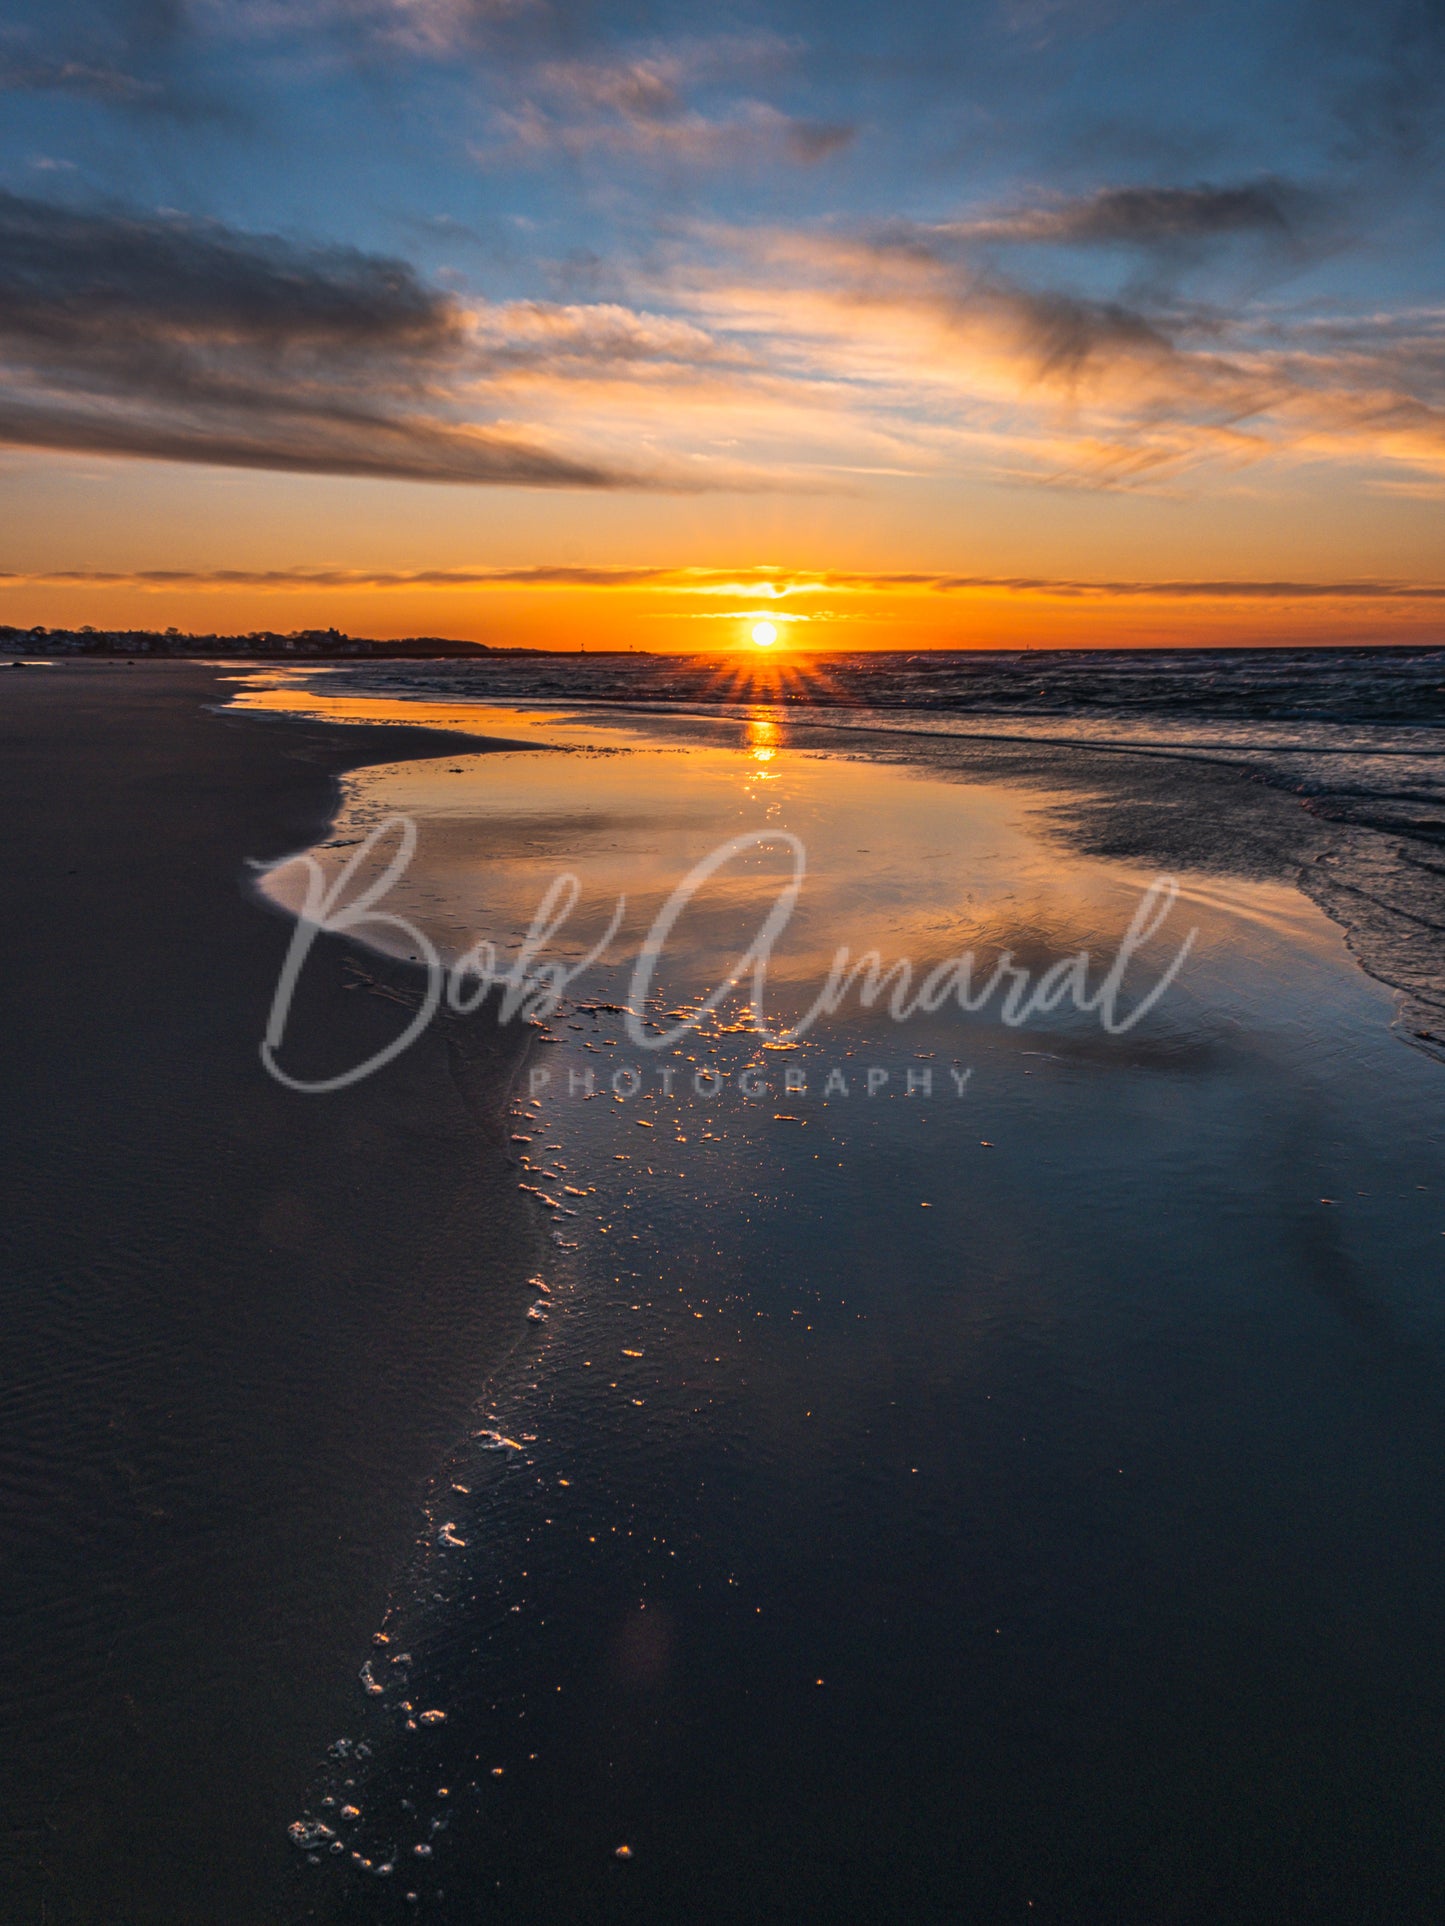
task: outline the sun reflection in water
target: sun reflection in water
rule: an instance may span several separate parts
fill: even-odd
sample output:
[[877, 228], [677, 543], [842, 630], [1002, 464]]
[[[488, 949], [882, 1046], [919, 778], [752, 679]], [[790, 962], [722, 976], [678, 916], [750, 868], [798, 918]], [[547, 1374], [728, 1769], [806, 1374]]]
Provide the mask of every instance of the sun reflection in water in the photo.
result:
[[781, 740], [781, 731], [778, 723], [766, 712], [760, 711], [748, 716], [746, 743], [751, 760], [755, 764], [766, 765], [775, 759]]

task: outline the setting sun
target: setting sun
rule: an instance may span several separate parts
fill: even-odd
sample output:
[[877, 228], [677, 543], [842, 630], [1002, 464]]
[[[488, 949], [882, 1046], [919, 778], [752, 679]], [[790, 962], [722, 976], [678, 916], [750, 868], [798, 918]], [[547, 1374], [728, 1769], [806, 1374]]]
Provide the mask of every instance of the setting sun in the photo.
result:
[[770, 648], [776, 643], [778, 631], [774, 624], [764, 621], [755, 624], [751, 630], [751, 639], [754, 645], [761, 648]]

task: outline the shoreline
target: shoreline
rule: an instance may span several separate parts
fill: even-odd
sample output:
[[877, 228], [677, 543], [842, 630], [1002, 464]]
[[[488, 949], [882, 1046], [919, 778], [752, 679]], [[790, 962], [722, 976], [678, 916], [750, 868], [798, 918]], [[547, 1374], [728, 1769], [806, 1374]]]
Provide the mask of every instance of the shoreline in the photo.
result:
[[[1297, 781], [1289, 760], [1306, 763], [1327, 753], [1318, 745], [1168, 744], [999, 730], [889, 726], [876, 711], [851, 723], [843, 705], [832, 711], [778, 716], [792, 750], [893, 763], [937, 776], [1051, 791], [1045, 821], [1060, 847], [1078, 854], [1290, 885], [1335, 923], [1358, 967], [1396, 998], [1395, 1032], [1406, 1045], [1445, 1062], [1445, 956], [1432, 900], [1440, 823], [1396, 821], [1350, 797], [1312, 790]], [[293, 686], [294, 711], [247, 709], [247, 713], [323, 715], [333, 700], [389, 709], [398, 725], [425, 731], [425, 710], [515, 709], [521, 714], [554, 708], [585, 715], [602, 729], [635, 725], [658, 734], [745, 728], [746, 715], [684, 704], [453, 691], [433, 697], [339, 694], [301, 682]], [[1357, 753], [1401, 760], [1429, 750], [1365, 749]], [[1289, 774], [1269, 765], [1274, 756], [1284, 756]], [[420, 712], [415, 723], [397, 712], [410, 706]]]
[[[0, 1436], [0, 1495], [12, 1544], [1, 1600], [13, 1681], [3, 1725], [9, 1839], [0, 1856], [0, 1906], [8, 1920], [273, 1920], [291, 1850], [284, 1829], [316, 1758], [349, 1718], [360, 1662], [421, 1524], [421, 1499], [497, 1365], [521, 1339], [539, 1233], [505, 1159], [503, 1117], [529, 1034], [487, 1021], [436, 1027], [384, 1073], [317, 1106], [269, 1080], [256, 1054], [290, 925], [249, 882], [245, 865], [314, 844], [335, 819], [341, 775], [370, 763], [458, 753], [458, 738], [427, 731], [291, 723], [284, 733], [223, 709], [232, 669], [69, 664], [0, 682], [8, 896], [26, 937], [9, 973], [16, 1016], [1, 1047], [10, 1093], [0, 1150], [11, 1193], [5, 1217], [8, 1415]], [[390, 1034], [411, 972], [330, 936], [314, 948], [297, 1006], [300, 1051], [365, 1051]]]

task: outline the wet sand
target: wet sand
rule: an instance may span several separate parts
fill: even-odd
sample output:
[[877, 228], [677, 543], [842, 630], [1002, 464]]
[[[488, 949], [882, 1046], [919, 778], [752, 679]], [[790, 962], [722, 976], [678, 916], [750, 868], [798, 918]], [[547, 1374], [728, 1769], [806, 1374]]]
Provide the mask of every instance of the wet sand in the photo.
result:
[[[501, 1160], [502, 1112], [523, 1039], [473, 1020], [457, 1033], [438, 1026], [387, 1070], [318, 1107], [268, 1079], [256, 1054], [291, 925], [255, 898], [245, 865], [316, 841], [335, 807], [339, 772], [397, 754], [397, 730], [221, 717], [227, 673], [202, 666], [72, 665], [0, 675], [8, 1014], [4, 1029], [3, 1394], [0, 1477], [6, 1547], [0, 1589], [6, 1681], [0, 1728], [0, 1918], [24, 1922], [274, 1922], [289, 1849], [284, 1830], [308, 1774], [356, 1695], [355, 1669], [416, 1530], [423, 1483], [464, 1427], [479, 1383], [518, 1338], [537, 1232]], [[327, 940], [307, 968], [297, 1024], [301, 1050], [361, 1057], [393, 1035], [401, 1014], [392, 996], [367, 993], [341, 944]], [[451, 737], [407, 730], [406, 758], [452, 753]], [[373, 958], [365, 967], [381, 991], [403, 983]]]
[[[791, 750], [908, 767], [940, 778], [1049, 792], [1048, 819], [1061, 847], [1085, 856], [1235, 878], [1280, 882], [1303, 892], [1340, 926], [1361, 968], [1397, 994], [1397, 1028], [1403, 1040], [1445, 1059], [1445, 935], [1438, 910], [1442, 822], [1433, 687], [1414, 691], [1417, 725], [1369, 739], [1371, 703], [1357, 695], [1363, 719], [1329, 724], [1335, 737], [1308, 748], [1311, 724], [1284, 714], [1259, 726], [1259, 742], [1211, 719], [1212, 690], [1194, 678], [1193, 748], [1175, 730], [1122, 717], [1103, 722], [1087, 712], [1055, 718], [1052, 734], [1029, 733], [1030, 718], [982, 713], [961, 717], [929, 709], [800, 707], [769, 700], [673, 710], [593, 699], [570, 711], [570, 720], [624, 737], [635, 727], [672, 740], [720, 741], [739, 726], [780, 730]], [[292, 713], [359, 722], [404, 721], [486, 732], [499, 676], [490, 666], [383, 664], [321, 675], [258, 675], [238, 704], [260, 713]], [[521, 709], [567, 717], [573, 695], [549, 664], [546, 695], [539, 696], [537, 669], [503, 672]], [[590, 671], [573, 662], [560, 678], [585, 684]], [[1190, 677], [1177, 671], [1179, 701], [1191, 694]]]
[[[429, 1492], [430, 1535], [393, 1593], [372, 1681], [297, 1817], [296, 1881], [353, 1926], [407, 1921], [622, 1922], [1047, 1920], [1057, 1926], [1436, 1918], [1445, 1874], [1432, 1804], [1445, 1722], [1438, 1463], [1445, 1430], [1440, 1066], [1392, 1034], [1393, 998], [1352, 962], [1342, 932], [1292, 886], [1317, 823], [1296, 799], [1229, 768], [987, 747], [903, 763], [896, 738], [808, 736], [764, 713], [734, 722], [473, 707], [472, 727], [530, 739], [530, 752], [375, 768], [350, 782], [331, 863], [396, 811], [418, 824], [417, 860], [387, 900], [450, 955], [484, 935], [508, 951], [563, 862], [582, 880], [578, 914], [548, 953], [579, 956], [626, 893], [620, 953], [570, 990], [515, 1112], [517, 1172], [551, 1232], [540, 1322], [489, 1387], [488, 1435], [456, 1455]], [[1125, 1034], [1059, 1007], [1016, 1029], [990, 1008], [894, 1020], [846, 1001], [794, 1047], [766, 1048], [735, 998], [706, 1020], [702, 1006], [775, 895], [786, 857], [740, 864], [731, 888], [693, 903], [641, 989], [630, 967], [660, 901], [693, 862], [741, 832], [795, 835], [808, 850], [807, 887], [770, 968], [765, 1007], [776, 1021], [809, 1000], [839, 943], [931, 967], [974, 942], [1050, 969], [1064, 956], [1111, 957], [1161, 849], [1176, 863], [1193, 948], [1170, 994]], [[672, 1046], [652, 1042], [689, 1010], [701, 1020]], [[1144, 959], [1150, 983], [1180, 937]]]

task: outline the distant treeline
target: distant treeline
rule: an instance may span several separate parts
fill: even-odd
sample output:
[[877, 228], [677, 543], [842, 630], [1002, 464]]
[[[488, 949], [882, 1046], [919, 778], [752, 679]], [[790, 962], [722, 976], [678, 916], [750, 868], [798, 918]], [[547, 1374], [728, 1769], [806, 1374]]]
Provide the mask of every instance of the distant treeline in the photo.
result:
[[350, 636], [335, 629], [298, 631], [287, 634], [263, 631], [229, 635], [183, 633], [172, 627], [163, 631], [105, 630], [87, 626], [79, 629], [27, 628], [0, 625], [0, 651], [30, 655], [97, 655], [263, 659], [282, 657], [326, 658], [341, 657], [468, 657], [478, 654], [535, 655], [542, 651], [525, 648], [494, 649], [489, 645], [448, 638], [422, 637], [382, 640]]

